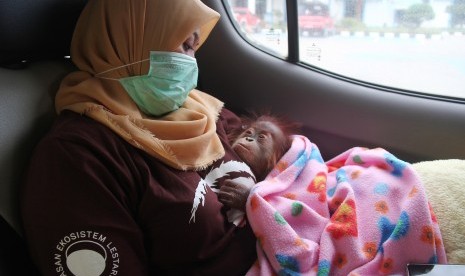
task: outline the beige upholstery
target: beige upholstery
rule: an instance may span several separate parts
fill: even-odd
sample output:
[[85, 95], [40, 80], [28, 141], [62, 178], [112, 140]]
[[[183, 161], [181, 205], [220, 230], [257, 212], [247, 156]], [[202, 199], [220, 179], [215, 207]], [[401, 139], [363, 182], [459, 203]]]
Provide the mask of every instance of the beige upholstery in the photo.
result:
[[449, 263], [458, 264], [465, 264], [465, 160], [460, 160], [452, 159], [450, 160], [445, 160], [427, 161], [413, 164], [424, 184], [428, 198], [437, 217], [441, 232]]

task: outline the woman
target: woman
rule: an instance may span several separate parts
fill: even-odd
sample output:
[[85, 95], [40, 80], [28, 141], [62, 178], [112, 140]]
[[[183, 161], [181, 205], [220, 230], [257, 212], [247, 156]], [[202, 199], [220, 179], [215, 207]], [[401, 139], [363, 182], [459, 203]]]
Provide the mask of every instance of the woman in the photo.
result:
[[239, 227], [228, 221], [225, 208], [218, 200], [216, 193], [225, 179], [254, 177], [249, 168], [236, 156], [228, 143], [226, 132], [241, 123], [236, 116], [224, 108], [221, 101], [195, 89], [198, 71], [193, 53], [202, 45], [219, 18], [218, 14], [198, 0], [90, 0], [80, 16], [73, 37], [71, 48], [72, 59], [78, 69], [64, 79], [56, 97], [56, 109], [59, 114], [54, 126], [38, 146], [32, 160], [22, 192], [22, 213], [25, 231], [32, 256], [43, 275], [219, 275], [240, 275], [245, 273], [255, 260], [255, 239], [249, 227]]

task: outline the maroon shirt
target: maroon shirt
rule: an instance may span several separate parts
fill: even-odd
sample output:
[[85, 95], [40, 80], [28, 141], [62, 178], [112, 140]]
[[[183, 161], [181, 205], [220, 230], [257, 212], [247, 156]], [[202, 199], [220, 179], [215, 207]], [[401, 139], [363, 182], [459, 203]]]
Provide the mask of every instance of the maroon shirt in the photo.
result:
[[[43, 275], [71, 275], [85, 272], [90, 275], [243, 275], [256, 259], [254, 236], [249, 227], [238, 227], [228, 222], [225, 207], [220, 203], [214, 190], [224, 179], [249, 176], [227, 141], [226, 132], [241, 123], [234, 114], [224, 108], [217, 123], [217, 130], [226, 152], [225, 157], [203, 171], [180, 171], [165, 165], [143, 151], [136, 149], [105, 126], [89, 118], [70, 111], [62, 111], [51, 130], [38, 146], [32, 160], [21, 195], [21, 208], [26, 238], [29, 244], [31, 254]], [[210, 175], [214, 169], [221, 174]], [[205, 186], [205, 179], [211, 179]]]

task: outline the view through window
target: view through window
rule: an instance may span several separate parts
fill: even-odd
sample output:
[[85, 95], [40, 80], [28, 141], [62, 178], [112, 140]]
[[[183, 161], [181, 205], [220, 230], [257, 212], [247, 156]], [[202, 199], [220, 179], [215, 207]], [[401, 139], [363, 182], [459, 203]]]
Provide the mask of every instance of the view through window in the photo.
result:
[[[389, 87], [459, 98], [465, 98], [465, 0], [296, 0], [298, 5], [298, 15], [300, 60], [312, 66], [344, 76], [366, 82]], [[250, 41], [258, 46], [282, 56], [287, 56], [287, 33], [286, 0], [227, 0], [242, 31]]]
[[274, 0], [227, 0], [226, 2], [240, 31], [249, 41], [262, 48], [283, 57], [287, 57], [288, 53], [288, 38], [287, 29], [286, 8], [286, 4], [285, 0], [278, 1]]

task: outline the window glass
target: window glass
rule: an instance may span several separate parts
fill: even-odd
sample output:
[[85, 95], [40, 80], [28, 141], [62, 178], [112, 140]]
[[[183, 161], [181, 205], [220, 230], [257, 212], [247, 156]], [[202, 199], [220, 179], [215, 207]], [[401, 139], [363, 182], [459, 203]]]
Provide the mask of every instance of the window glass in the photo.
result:
[[[299, 55], [301, 62], [346, 77], [378, 85], [419, 92], [461, 98], [465, 98], [465, 0], [295, 0], [298, 6], [299, 46]], [[261, 48], [284, 57], [288, 55], [286, 0], [224, 0], [228, 5], [233, 19], [239, 31], [252, 43]]]
[[286, 11], [286, 0], [226, 0], [228, 6], [234, 22], [240, 32], [251, 42], [263, 49], [284, 57], [288, 56], [287, 26]]
[[298, 0], [299, 49], [301, 62], [348, 77], [380, 85], [438, 95], [465, 98], [465, 0], [324, 0], [318, 1]]

